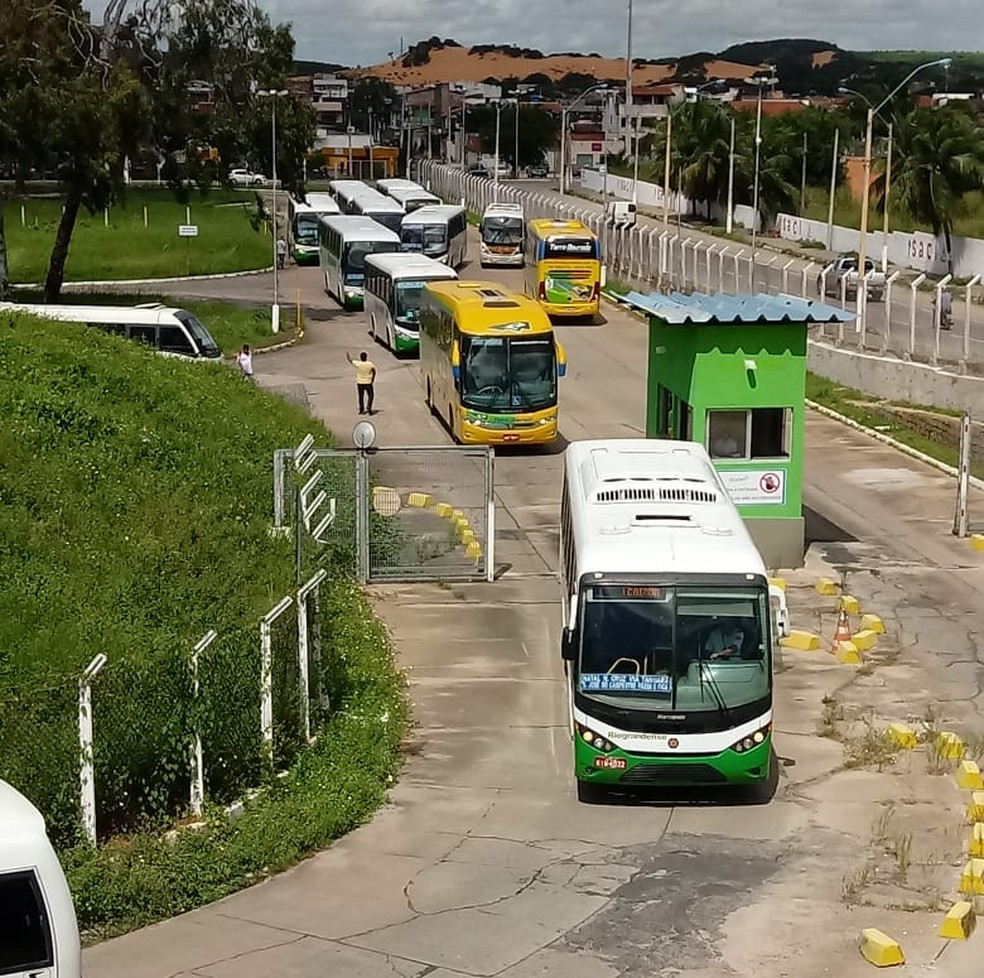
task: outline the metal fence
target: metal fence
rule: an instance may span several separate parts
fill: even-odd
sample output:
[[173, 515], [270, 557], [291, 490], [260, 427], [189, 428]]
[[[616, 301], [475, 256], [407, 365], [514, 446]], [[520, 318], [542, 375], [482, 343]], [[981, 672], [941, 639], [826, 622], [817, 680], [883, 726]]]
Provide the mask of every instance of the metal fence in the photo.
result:
[[278, 451], [274, 460], [274, 497], [275, 525], [280, 533], [294, 533], [299, 568], [328, 562], [364, 582], [458, 580], [493, 580], [494, 568], [494, 455], [491, 448], [458, 446], [383, 448], [368, 450], [316, 449], [307, 438], [298, 448]]
[[[948, 277], [930, 287], [924, 274], [905, 281], [898, 271], [889, 276], [882, 301], [858, 302], [836, 288], [826, 289], [831, 269], [822, 258], [812, 261], [761, 245], [766, 242], [778, 247], [780, 243], [763, 237], [755, 251], [748, 245], [717, 237], [672, 222], [641, 221], [633, 227], [614, 227], [606, 222], [599, 203], [562, 197], [551, 191], [535, 191], [469, 174], [450, 165], [423, 161], [420, 178], [445, 200], [460, 201], [477, 213], [496, 200], [522, 204], [527, 218], [579, 219], [600, 236], [610, 285], [662, 291], [789, 294], [821, 299], [858, 314], [856, 325], [830, 325], [812, 335], [814, 339], [881, 355], [887, 355], [984, 375], [984, 297], [979, 278], [957, 284]], [[952, 305], [952, 327], [948, 330], [938, 314], [943, 291], [949, 294]]]

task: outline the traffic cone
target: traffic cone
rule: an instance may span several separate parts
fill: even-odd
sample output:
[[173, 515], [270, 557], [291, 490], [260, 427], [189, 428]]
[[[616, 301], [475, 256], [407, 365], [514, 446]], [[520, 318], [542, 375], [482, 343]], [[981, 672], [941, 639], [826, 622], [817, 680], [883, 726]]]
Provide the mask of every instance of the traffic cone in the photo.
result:
[[831, 654], [836, 654], [841, 642], [850, 642], [852, 639], [852, 631], [848, 614], [845, 610], [841, 609], [838, 614], [838, 618], [831, 649]]

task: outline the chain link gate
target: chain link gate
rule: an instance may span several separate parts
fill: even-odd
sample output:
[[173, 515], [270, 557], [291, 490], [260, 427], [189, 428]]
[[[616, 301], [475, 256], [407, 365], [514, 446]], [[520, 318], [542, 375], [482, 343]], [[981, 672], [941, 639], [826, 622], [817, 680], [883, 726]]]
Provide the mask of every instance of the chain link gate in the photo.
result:
[[293, 530], [299, 569], [312, 557], [345, 570], [364, 583], [449, 580], [492, 580], [494, 571], [494, 453], [490, 447], [450, 446], [338, 450], [317, 449], [306, 439], [298, 449], [277, 451], [274, 458], [274, 531], [285, 535]]

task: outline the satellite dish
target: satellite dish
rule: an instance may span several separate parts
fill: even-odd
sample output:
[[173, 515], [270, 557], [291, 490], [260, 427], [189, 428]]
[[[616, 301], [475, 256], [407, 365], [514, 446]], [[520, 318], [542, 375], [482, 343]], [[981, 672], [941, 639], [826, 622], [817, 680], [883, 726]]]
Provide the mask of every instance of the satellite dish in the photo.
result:
[[352, 433], [352, 439], [355, 446], [362, 450], [370, 449], [376, 440], [376, 430], [370, 421], [360, 421], [355, 426]]

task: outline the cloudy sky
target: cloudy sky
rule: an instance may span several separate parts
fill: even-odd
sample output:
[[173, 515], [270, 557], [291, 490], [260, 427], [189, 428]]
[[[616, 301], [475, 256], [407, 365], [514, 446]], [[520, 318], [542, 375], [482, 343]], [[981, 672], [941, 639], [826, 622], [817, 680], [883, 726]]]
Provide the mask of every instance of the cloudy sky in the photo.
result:
[[[435, 34], [466, 44], [504, 43], [536, 48], [546, 53], [570, 51], [616, 56], [625, 53], [627, 0], [330, 0], [257, 0], [275, 21], [293, 22], [298, 57], [352, 65], [377, 63], [399, 48], [401, 36], [405, 46]], [[954, 50], [979, 49], [984, 39], [982, 0], [785, 0], [634, 0], [634, 54], [639, 57], [678, 55], [701, 50], [717, 51], [739, 41], [785, 37], [806, 37], [832, 41], [849, 50], [890, 49]]]

